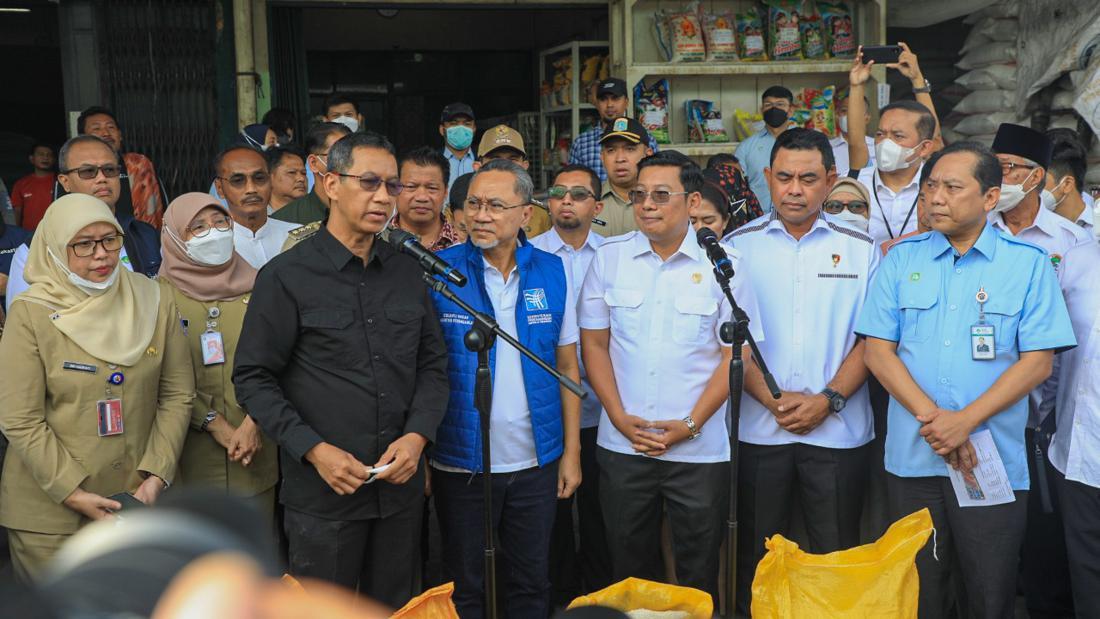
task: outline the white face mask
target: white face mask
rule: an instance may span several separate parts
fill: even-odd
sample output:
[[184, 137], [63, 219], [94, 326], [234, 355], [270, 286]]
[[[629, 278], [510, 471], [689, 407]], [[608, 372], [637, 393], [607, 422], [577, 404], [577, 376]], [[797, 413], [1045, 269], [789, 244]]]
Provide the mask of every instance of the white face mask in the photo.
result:
[[919, 159], [913, 157], [920, 147], [920, 144], [912, 148], [906, 149], [889, 138], [875, 145], [876, 165], [880, 172], [891, 172], [908, 168], [918, 163]]
[[345, 126], [353, 133], [357, 132], [359, 125], [357, 118], [346, 116], [340, 116], [333, 119], [331, 122], [339, 123]]
[[863, 232], [867, 232], [869, 227], [869, 219], [863, 216], [853, 213], [847, 209], [843, 209], [840, 213], [830, 215]]
[[848, 127], [848, 119], [847, 115], [839, 116], [839, 120], [838, 122], [839, 128], [842, 133], [847, 134], [849, 130]]
[[72, 272], [62, 261], [55, 256], [53, 252], [48, 250], [50, 256], [61, 270], [66, 273], [69, 281], [90, 296], [97, 296], [102, 294], [114, 284], [119, 275], [119, 268], [117, 264], [114, 269], [105, 281], [101, 282], [95, 282], [81, 277]]
[[226, 230], [210, 229], [207, 235], [199, 238], [193, 238], [185, 242], [186, 250], [189, 257], [200, 264], [208, 266], [219, 266], [224, 264], [232, 258], [234, 247], [233, 229]]
[[1046, 209], [1052, 211], [1056, 208], [1058, 201], [1050, 190], [1043, 189], [1040, 195], [1041, 205]]
[[1020, 204], [1029, 191], [1024, 191], [1024, 186], [1030, 179], [1035, 170], [1031, 171], [1022, 183], [1013, 185], [1001, 184], [1001, 191], [999, 200], [992, 213], [1000, 213], [1010, 211]]

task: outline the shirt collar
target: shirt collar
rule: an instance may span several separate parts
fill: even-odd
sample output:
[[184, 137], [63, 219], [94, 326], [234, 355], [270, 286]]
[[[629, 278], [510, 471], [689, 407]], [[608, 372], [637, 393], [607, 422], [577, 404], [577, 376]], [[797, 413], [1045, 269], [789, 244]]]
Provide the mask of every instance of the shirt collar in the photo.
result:
[[271, 217], [268, 217], [263, 226], [254, 232], [250, 229], [242, 224], [235, 222], [233, 227], [235, 232], [239, 232], [245, 239], [254, 240], [260, 240], [267, 236], [271, 232], [272, 228], [270, 225]]
[[[547, 252], [552, 253], [557, 253], [567, 246], [565, 242], [561, 237], [556, 228], [552, 227], [546, 233]], [[588, 247], [594, 250], [598, 248], [603, 243], [603, 237], [589, 230], [587, 237], [584, 244], [581, 249]]]
[[[984, 227], [979, 237], [971, 249], [976, 250], [988, 260], [993, 262], [995, 254], [998, 235], [1000, 234], [993, 225], [987, 224]], [[954, 249], [949, 240], [941, 233], [933, 230], [929, 235], [929, 240], [932, 244], [933, 257], [938, 258], [950, 251], [954, 256]]]
[[[773, 209], [770, 214], [766, 230], [769, 232], [774, 231], [779, 231], [790, 236], [783, 222], [779, 219], [777, 209]], [[827, 227], [827, 221], [825, 217], [824, 211], [819, 210], [816, 218], [810, 229], [802, 238], [806, 238], [817, 230]]]
[[[689, 224], [679, 248], [669, 259], [670, 260], [678, 254], [682, 254], [692, 260], [697, 261], [701, 260], [701, 251]], [[637, 231], [632, 239], [633, 245], [631, 255], [636, 258], [650, 252], [656, 255], [649, 240], [642, 232]]]
[[[923, 168], [924, 162], [922, 162], [918, 167], [916, 172], [909, 183], [899, 191], [896, 195], [901, 193], [912, 187], [917, 186], [919, 182], [921, 170]], [[880, 190], [893, 191], [884, 184], [880, 174], [877, 169], [878, 168], [871, 168], [875, 184]]]
[[[1059, 230], [1058, 223], [1049, 217], [1060, 217], [1048, 211], [1040, 205], [1039, 209], [1032, 224], [1021, 230], [1022, 233], [1033, 228], [1037, 229], [1042, 233], [1052, 238], [1056, 237]], [[1004, 219], [1003, 213], [996, 213], [991, 218], [992, 224], [1006, 234], [1016, 236], [1012, 233]]]
[[[340, 271], [352, 260], [359, 260], [358, 256], [354, 254], [328, 231], [326, 226], [322, 225], [314, 237], [319, 251], [329, 259], [335, 270]], [[389, 255], [394, 251], [387, 242], [383, 242], [380, 238], [376, 238], [372, 245], [368, 264], [375, 262], [382, 264]]]
[[444, 157], [450, 160], [455, 160], [464, 161], [468, 159], [473, 159], [474, 155], [472, 149], [468, 148], [464, 156], [460, 159], [454, 155], [450, 148], [444, 146], [443, 151]]

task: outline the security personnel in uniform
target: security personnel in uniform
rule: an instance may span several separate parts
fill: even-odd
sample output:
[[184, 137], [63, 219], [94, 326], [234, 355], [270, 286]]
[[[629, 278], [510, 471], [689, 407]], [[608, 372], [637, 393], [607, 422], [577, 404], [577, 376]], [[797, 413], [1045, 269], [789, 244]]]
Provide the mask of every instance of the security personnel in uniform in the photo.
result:
[[[1003, 233], [987, 223], [987, 215], [999, 201], [1002, 175], [998, 161], [989, 149], [972, 141], [953, 144], [928, 163], [933, 169], [924, 188], [933, 231], [898, 242], [884, 258], [855, 331], [867, 337], [866, 362], [890, 394], [885, 464], [889, 477], [889, 501], [893, 519], [929, 507], [937, 532], [936, 559], [929, 544], [916, 557], [921, 584], [919, 606], [921, 618], [951, 615], [950, 578], [953, 564], [959, 565], [966, 596], [962, 614], [980, 617], [1012, 616], [1015, 600], [1018, 559], [1025, 528], [1029, 482], [1024, 434], [1028, 411], [1027, 394], [1050, 375], [1055, 352], [1076, 345], [1054, 271], [1041, 248]], [[948, 465], [968, 474], [978, 462], [971, 434], [988, 429], [1015, 495], [1009, 503], [961, 508], [948, 475]]]

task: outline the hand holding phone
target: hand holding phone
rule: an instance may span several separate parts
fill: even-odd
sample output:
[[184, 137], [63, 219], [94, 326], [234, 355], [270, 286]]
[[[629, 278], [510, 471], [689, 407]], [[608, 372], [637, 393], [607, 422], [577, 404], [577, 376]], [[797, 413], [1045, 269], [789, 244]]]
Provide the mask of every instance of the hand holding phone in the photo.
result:
[[902, 52], [901, 46], [897, 45], [882, 45], [880, 46], [862, 46], [862, 62], [867, 65], [872, 61], [877, 64], [888, 64], [897, 63]]
[[137, 508], [145, 507], [146, 505], [132, 494], [128, 492], [122, 492], [106, 497], [111, 500], [116, 501], [121, 504], [122, 508], [118, 511], [124, 511]]

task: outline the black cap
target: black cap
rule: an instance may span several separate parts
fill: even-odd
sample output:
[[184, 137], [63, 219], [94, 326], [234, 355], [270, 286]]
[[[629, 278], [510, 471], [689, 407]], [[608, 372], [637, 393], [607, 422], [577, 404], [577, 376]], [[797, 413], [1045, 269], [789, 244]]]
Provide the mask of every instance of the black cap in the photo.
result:
[[441, 122], [447, 122], [457, 116], [467, 116], [472, 119], [476, 119], [473, 109], [467, 104], [460, 102], [453, 102], [444, 107], [441, 116]]
[[632, 143], [643, 143], [648, 145], [649, 137], [648, 132], [642, 124], [634, 119], [624, 117], [620, 117], [611, 122], [610, 126], [602, 134], [600, 140], [601, 144], [610, 139], [617, 138], [622, 138]]
[[1002, 123], [999, 127], [992, 145], [993, 153], [1019, 156], [1033, 161], [1045, 169], [1049, 166], [1052, 154], [1053, 145], [1050, 139], [1044, 134], [1028, 127], [1009, 123]]
[[617, 96], [627, 96], [627, 91], [626, 82], [618, 78], [610, 78], [600, 82], [596, 94], [597, 100], [604, 95], [609, 94]]

